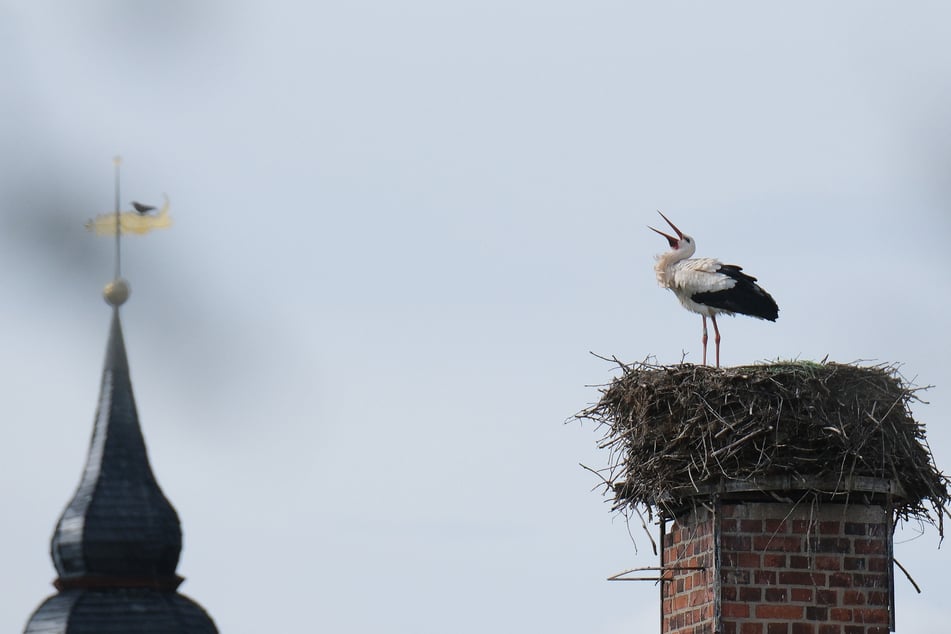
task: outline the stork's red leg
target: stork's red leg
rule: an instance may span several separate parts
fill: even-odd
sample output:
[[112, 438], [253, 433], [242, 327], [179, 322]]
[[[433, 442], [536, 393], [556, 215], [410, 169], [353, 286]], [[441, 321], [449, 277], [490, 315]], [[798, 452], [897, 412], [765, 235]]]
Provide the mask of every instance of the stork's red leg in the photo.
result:
[[703, 351], [702, 364], [706, 366], [706, 357], [708, 337], [707, 330], [707, 321], [706, 316], [702, 316], [703, 326], [702, 341]]
[[715, 315], [712, 315], [711, 318], [715, 332], [716, 363], [716, 367], [719, 368], [720, 366], [720, 345], [721, 337], [719, 332]]

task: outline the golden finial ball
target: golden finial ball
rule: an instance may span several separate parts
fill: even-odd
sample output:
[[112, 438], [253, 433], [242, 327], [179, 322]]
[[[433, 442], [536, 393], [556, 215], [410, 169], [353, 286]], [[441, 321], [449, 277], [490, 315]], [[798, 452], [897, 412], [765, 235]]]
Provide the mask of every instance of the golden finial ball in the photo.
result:
[[127, 301], [131, 293], [131, 289], [129, 284], [124, 278], [118, 278], [105, 285], [103, 292], [103, 296], [106, 302], [112, 306], [118, 307]]

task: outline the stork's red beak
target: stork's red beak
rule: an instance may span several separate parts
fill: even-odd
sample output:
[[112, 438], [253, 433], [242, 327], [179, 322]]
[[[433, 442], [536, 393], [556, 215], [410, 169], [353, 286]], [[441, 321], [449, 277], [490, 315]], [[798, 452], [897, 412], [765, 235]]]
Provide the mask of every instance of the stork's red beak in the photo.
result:
[[647, 227], [668, 239], [670, 247], [677, 247], [680, 239], [683, 239], [684, 235], [663, 213], [658, 210], [658, 212], [676, 233], [678, 237], [676, 238], [652, 227]]

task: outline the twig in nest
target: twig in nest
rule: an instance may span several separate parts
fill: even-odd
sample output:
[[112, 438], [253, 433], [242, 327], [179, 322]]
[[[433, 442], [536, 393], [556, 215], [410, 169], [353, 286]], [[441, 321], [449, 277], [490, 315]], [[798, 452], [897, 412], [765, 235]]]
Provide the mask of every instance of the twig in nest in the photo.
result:
[[896, 559], [893, 558], [892, 562], [893, 561], [905, 575], [910, 582], [918, 593], [921, 594], [921, 589], [911, 576], [907, 569]]
[[752, 438], [765, 431], [769, 431], [773, 427], [768, 427], [755, 430], [743, 437], [724, 447], [712, 452], [711, 456], [715, 457], [736, 447], [745, 443]]

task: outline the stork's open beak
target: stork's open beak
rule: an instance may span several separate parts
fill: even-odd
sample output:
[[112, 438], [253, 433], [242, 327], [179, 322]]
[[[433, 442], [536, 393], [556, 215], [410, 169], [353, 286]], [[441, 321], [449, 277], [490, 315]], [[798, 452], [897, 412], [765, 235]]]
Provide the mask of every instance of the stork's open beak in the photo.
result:
[[663, 213], [658, 210], [658, 212], [662, 217], [679, 236], [676, 238], [652, 227], [647, 227], [668, 239], [670, 247], [677, 247], [679, 240], [683, 239], [684, 235]]

